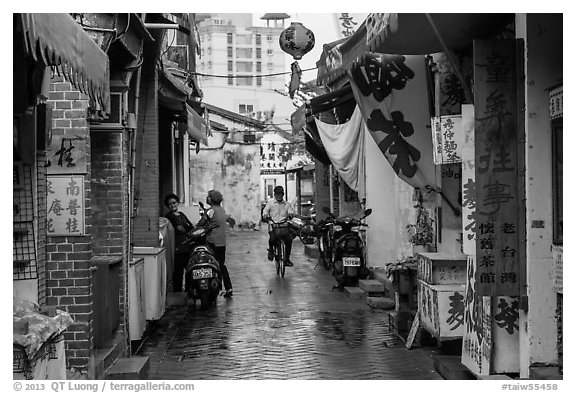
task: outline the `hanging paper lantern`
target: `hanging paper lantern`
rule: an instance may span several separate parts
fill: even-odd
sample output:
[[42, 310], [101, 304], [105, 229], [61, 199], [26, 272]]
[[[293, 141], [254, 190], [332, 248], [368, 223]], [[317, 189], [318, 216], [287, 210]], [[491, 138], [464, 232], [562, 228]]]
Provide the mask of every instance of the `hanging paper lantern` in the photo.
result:
[[281, 32], [279, 39], [280, 48], [285, 52], [292, 56], [295, 60], [299, 60], [314, 47], [315, 39], [313, 32], [305, 27], [304, 27], [302, 23], [296, 22], [292, 22], [290, 26]]

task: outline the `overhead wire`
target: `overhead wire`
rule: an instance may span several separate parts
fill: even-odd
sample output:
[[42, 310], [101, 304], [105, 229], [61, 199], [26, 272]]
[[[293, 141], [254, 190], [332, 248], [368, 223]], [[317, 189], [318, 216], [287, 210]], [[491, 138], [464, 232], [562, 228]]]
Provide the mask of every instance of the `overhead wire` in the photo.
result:
[[[207, 77], [226, 78], [247, 78], [262, 77], [277, 76], [284, 75], [288, 75], [292, 73], [293, 72], [290, 71], [286, 72], [267, 74], [245, 75], [225, 75], [207, 74], [196, 72], [192, 72], [189, 74], [194, 75], [195, 75]], [[302, 70], [301, 71], [303, 72], [308, 71], [315, 70], [319, 67], [314, 67]]]

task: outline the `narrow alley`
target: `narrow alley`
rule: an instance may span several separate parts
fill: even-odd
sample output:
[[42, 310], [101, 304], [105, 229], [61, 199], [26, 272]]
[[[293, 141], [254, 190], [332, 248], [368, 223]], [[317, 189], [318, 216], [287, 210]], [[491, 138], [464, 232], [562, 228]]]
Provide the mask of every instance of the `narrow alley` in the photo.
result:
[[334, 282], [330, 273], [305, 254], [303, 244], [295, 238], [292, 257], [295, 266], [287, 270], [285, 278], [277, 276], [272, 262], [268, 261], [265, 253], [267, 236], [265, 232], [236, 231], [230, 233], [226, 258], [234, 288], [234, 297], [229, 299], [219, 298], [216, 306], [204, 312], [197, 303], [196, 307], [180, 305], [170, 307], [161, 320], [157, 321], [150, 335], [139, 351], [138, 356], [151, 356], [150, 378], [163, 380], [272, 379], [443, 379], [434, 369], [431, 349], [418, 348], [407, 350], [394, 333], [389, 333], [387, 311], [369, 308], [363, 300], [349, 300], [342, 291], [331, 290]]

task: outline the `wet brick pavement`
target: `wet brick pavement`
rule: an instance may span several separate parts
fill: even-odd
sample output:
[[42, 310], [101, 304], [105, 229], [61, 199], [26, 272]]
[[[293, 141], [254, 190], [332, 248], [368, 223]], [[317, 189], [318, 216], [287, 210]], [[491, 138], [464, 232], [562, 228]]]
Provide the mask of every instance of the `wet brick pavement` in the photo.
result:
[[207, 310], [200, 310], [199, 306], [170, 306], [161, 320], [155, 322], [148, 338], [137, 354], [151, 357], [150, 379], [175, 380], [189, 380], [244, 379], [251, 380], [274, 379], [399, 379], [443, 379], [434, 369], [431, 349], [423, 348], [406, 349], [403, 344], [387, 327], [387, 311], [369, 308], [364, 300], [349, 300], [342, 291], [332, 290], [334, 282], [329, 272], [305, 255], [302, 243], [295, 238], [292, 257], [295, 267], [288, 268], [284, 279], [276, 275], [274, 264], [266, 259], [267, 236], [265, 232], [234, 231], [229, 234], [226, 260], [234, 288], [234, 297], [229, 299], [219, 297], [217, 305]]

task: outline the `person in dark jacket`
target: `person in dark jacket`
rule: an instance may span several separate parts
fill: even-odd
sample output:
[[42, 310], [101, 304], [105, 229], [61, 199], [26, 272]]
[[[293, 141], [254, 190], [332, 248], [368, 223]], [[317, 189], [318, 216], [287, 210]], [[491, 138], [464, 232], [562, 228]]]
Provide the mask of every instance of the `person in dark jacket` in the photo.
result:
[[223, 198], [222, 194], [216, 190], [210, 190], [206, 198], [206, 203], [211, 206], [204, 213], [201, 219], [198, 223], [198, 226], [205, 226], [218, 225], [215, 229], [210, 232], [207, 239], [208, 244], [215, 254], [215, 257], [219, 263], [225, 290], [224, 297], [230, 297], [233, 295], [232, 286], [228, 270], [225, 264], [226, 244], [226, 236], [227, 218], [225, 209], [221, 205]]
[[[165, 197], [164, 202], [169, 211], [165, 216], [173, 226], [175, 234], [174, 270], [172, 278], [172, 288], [173, 292], [182, 292], [182, 287], [185, 268], [189, 259], [190, 247], [182, 243], [186, 240], [188, 232], [193, 229], [193, 225], [184, 213], [180, 212], [178, 208], [180, 201], [178, 196], [172, 193]], [[187, 282], [185, 288], [186, 288], [188, 283]]]

